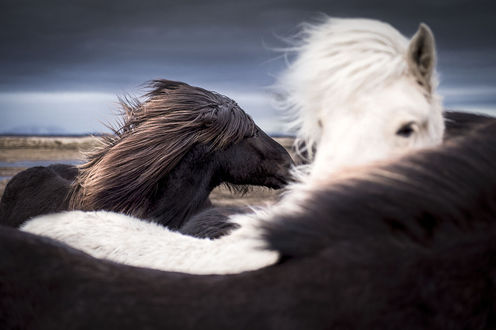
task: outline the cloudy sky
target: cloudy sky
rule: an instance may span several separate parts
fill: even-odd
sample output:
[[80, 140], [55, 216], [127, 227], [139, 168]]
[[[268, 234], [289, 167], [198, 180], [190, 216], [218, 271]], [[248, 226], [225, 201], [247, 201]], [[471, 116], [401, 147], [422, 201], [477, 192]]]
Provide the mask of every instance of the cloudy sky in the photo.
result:
[[232, 0], [196, 1], [142, 0], [138, 1], [2, 0], [0, 4], [0, 133], [68, 133], [75, 134], [106, 131], [101, 122], [112, 122], [116, 108], [116, 96], [126, 94], [140, 95], [144, 92], [140, 85], [149, 80], [159, 78], [178, 80], [220, 92], [235, 99], [267, 132], [282, 133], [283, 119], [271, 106], [271, 98], [267, 89], [286, 63], [275, 49], [284, 46], [282, 39], [297, 32], [299, 23], [313, 20], [321, 13], [339, 17], [363, 17], [380, 19], [390, 23], [409, 37], [415, 32], [419, 22], [427, 22], [436, 36], [441, 77], [440, 91], [448, 108], [496, 112], [496, 7], [492, 1], [432, 0], [401, 1], [393, 0], [288, 1], [266, 0], [236, 1]]

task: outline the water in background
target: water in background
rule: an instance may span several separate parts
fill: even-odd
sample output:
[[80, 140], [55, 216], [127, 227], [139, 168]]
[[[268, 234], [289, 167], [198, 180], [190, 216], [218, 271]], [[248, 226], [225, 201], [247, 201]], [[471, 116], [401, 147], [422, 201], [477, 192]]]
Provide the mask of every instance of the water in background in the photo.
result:
[[83, 161], [81, 160], [38, 160], [34, 161], [24, 161], [10, 162], [6, 162], [0, 161], [0, 167], [25, 167], [46, 166], [57, 163], [62, 164], [78, 165], [83, 163]]

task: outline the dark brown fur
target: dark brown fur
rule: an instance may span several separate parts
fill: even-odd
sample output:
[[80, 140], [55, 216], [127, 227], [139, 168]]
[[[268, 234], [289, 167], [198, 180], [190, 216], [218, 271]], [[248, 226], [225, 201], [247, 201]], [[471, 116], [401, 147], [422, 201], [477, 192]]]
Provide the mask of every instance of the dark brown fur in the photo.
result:
[[178, 82], [163, 80], [156, 80], [150, 85], [154, 89], [147, 95], [147, 100], [142, 103], [136, 100], [132, 102], [121, 100], [124, 120], [120, 128], [114, 130], [115, 136], [107, 137], [101, 149], [89, 155], [88, 162], [80, 166], [80, 174], [74, 183], [70, 199], [70, 207], [74, 209], [91, 210], [103, 209], [117, 211], [140, 217], [146, 216], [145, 211], [149, 206], [144, 196], [150, 195], [156, 187], [158, 180], [169, 172], [195, 144], [200, 143], [208, 145], [211, 150], [219, 150], [244, 138], [255, 134], [256, 126], [249, 116], [243, 112], [235, 102], [219, 94]]
[[255, 271], [231, 275], [196, 275], [166, 272], [127, 266], [96, 259], [55, 241], [0, 226], [0, 329], [7, 329], [265, 329], [399, 329], [406, 330], [429, 329], [496, 329], [496, 170], [496, 123], [467, 132], [466, 137], [431, 150], [422, 151], [374, 171], [368, 176], [335, 186], [322, 187], [302, 203], [302, 214], [279, 217], [266, 229], [267, 244], [285, 256], [279, 264]]

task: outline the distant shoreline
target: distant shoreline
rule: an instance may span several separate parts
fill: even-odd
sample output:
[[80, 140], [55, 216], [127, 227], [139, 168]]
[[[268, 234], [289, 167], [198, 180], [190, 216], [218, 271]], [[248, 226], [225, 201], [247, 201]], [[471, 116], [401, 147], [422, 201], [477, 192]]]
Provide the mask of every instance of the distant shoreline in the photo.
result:
[[[104, 136], [111, 135], [111, 133], [93, 133], [71, 134], [34, 134], [12, 133], [0, 133], [0, 138], [9, 137], [38, 138], [36, 137], [45, 138], [63, 138], [67, 137], [67, 138], [90, 137], [94, 136], [95, 137], [99, 137]], [[293, 138], [296, 136], [289, 134], [281, 134], [277, 133], [275, 134], [267, 134], [273, 138]]]
[[58, 133], [50, 134], [34, 134], [14, 133], [0, 133], [0, 138], [3, 137], [80, 137], [97, 136], [101, 136], [110, 135], [110, 133], [92, 133], [70, 134], [56, 134]]
[[[25, 149], [41, 149], [72, 150], [85, 151], [93, 149], [100, 144], [100, 137], [105, 136], [105, 134], [98, 135], [0, 135], [0, 150]], [[290, 148], [295, 137], [288, 136], [271, 136], [285, 148]]]
[[0, 136], [0, 150], [25, 149], [40, 149], [73, 150], [78, 150], [78, 151], [91, 149], [95, 147], [99, 144], [99, 137], [86, 135], [82, 136], [20, 136]]

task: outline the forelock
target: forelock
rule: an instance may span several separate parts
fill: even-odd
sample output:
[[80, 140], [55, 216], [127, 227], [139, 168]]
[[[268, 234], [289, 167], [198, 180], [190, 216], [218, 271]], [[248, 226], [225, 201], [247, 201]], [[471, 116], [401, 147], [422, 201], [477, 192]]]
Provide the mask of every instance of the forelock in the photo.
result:
[[191, 124], [183, 126], [188, 130], [196, 129], [197, 137], [197, 142], [206, 144], [215, 149], [219, 148], [223, 148], [231, 144], [238, 142], [245, 137], [255, 135], [256, 127], [251, 117], [244, 112], [235, 101], [221, 94], [185, 84], [174, 82], [172, 85], [169, 81], [159, 80], [152, 83], [153, 90], [147, 94], [148, 99], [145, 103], [145, 110], [148, 116], [153, 114], [157, 116], [162, 116], [164, 120], [171, 120], [163, 116], [169, 115], [182, 122], [188, 122]]
[[322, 24], [305, 24], [298, 44], [294, 49], [298, 54], [295, 63], [291, 64], [283, 79], [291, 80], [298, 77], [300, 87], [303, 80], [313, 84], [308, 86], [319, 89], [315, 93], [323, 92], [341, 98], [346, 98], [357, 92], [383, 85], [389, 80], [396, 79], [407, 72], [408, 68], [407, 63], [404, 57], [408, 46], [408, 40], [389, 24], [378, 21], [365, 19], [345, 19], [329, 18]]

